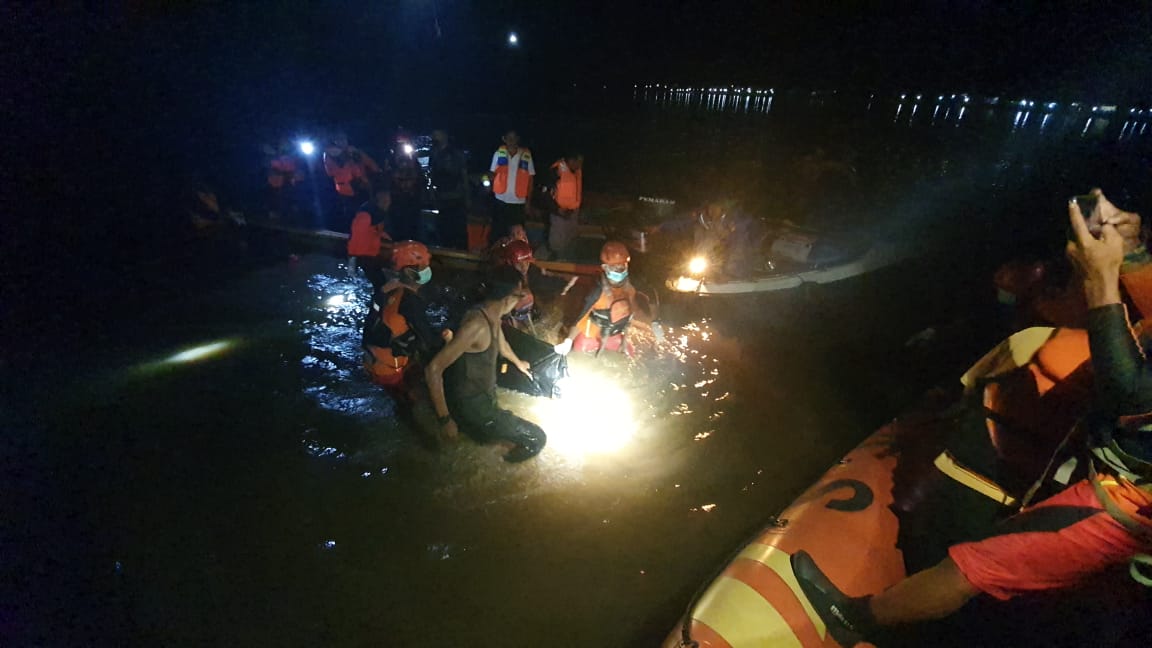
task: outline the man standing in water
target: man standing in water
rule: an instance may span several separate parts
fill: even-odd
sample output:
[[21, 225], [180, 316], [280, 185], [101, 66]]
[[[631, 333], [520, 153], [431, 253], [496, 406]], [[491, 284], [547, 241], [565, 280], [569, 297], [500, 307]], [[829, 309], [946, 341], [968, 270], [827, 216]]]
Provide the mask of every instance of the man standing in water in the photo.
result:
[[502, 138], [503, 143], [493, 155], [490, 170], [494, 175], [492, 185], [493, 193], [496, 199], [493, 212], [489, 244], [506, 235], [512, 226], [525, 224], [531, 198], [536, 173], [531, 151], [519, 145], [519, 137], [515, 130], [508, 130]]
[[[445, 347], [431, 360], [424, 373], [443, 438], [452, 439], [457, 436], [458, 426], [480, 443], [496, 443], [509, 448], [503, 458], [509, 462], [524, 461], [537, 455], [546, 444], [546, 435], [540, 427], [498, 407], [495, 393], [498, 355], [502, 355], [527, 376], [531, 377], [529, 365], [515, 354], [503, 336], [500, 322], [526, 294], [522, 276], [512, 266], [502, 266], [493, 273], [488, 297], [465, 316], [458, 330]], [[444, 372], [451, 369], [446, 390]]]

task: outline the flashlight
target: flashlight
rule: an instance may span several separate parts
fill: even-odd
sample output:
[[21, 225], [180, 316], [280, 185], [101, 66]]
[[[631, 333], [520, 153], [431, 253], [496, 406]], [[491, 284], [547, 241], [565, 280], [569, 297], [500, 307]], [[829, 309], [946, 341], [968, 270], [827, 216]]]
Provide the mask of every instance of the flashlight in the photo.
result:
[[510, 32], [508, 36], [508, 43], [510, 46], [514, 46], [518, 45], [518, 35], [514, 32]]
[[691, 259], [688, 265], [689, 273], [696, 275], [702, 274], [708, 268], [708, 263], [706, 257], [699, 256]]
[[404, 143], [402, 147], [403, 152], [407, 155], [411, 156], [413, 154], [414, 150], [413, 146], [409, 143]]
[[313, 142], [309, 141], [300, 141], [299, 144], [299, 150], [305, 155], [309, 156], [315, 153], [315, 146]]

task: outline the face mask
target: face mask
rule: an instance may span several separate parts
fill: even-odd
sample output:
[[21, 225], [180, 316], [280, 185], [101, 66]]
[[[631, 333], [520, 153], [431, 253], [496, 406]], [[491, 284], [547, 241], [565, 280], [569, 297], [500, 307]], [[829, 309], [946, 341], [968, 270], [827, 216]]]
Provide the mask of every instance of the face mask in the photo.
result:
[[616, 284], [621, 283], [627, 279], [628, 275], [627, 271], [618, 272], [616, 271], [606, 270], [605, 273], [606, 276], [609, 281]]
[[423, 285], [429, 282], [432, 276], [432, 269], [429, 267], [427, 267], [417, 273], [418, 276], [417, 281], [418, 284]]

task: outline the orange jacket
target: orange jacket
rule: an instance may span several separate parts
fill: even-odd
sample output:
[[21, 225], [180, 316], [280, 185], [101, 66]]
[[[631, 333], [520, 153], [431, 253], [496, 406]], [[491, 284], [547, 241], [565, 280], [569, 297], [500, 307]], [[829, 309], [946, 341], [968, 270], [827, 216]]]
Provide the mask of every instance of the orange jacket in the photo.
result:
[[324, 167], [327, 174], [334, 179], [336, 191], [342, 196], [353, 196], [357, 193], [354, 184], [358, 182], [366, 183], [370, 174], [380, 173], [380, 168], [372, 158], [360, 151], [350, 151], [336, 158], [324, 153]]
[[382, 223], [372, 224], [372, 218], [369, 212], [362, 209], [356, 213], [351, 225], [350, 235], [347, 246], [347, 252], [349, 256], [368, 257], [375, 257], [380, 255], [382, 238], [389, 238]]
[[275, 157], [270, 161], [267, 179], [269, 186], [276, 189], [280, 189], [287, 183], [294, 184], [299, 180], [296, 161], [293, 157], [286, 155]]
[[561, 159], [552, 165], [557, 175], [557, 180], [554, 192], [554, 200], [559, 208], [567, 210], [575, 210], [580, 208], [582, 197], [582, 168], [574, 172], [570, 170], [565, 160]]
[[[493, 183], [494, 193], [498, 195], [505, 193], [508, 187], [509, 166], [511, 158], [506, 146], [500, 146], [496, 153], [496, 167]], [[529, 166], [532, 160], [531, 151], [525, 147], [519, 147], [520, 156], [515, 188], [515, 195], [519, 198], [526, 198], [531, 177], [529, 173]]]

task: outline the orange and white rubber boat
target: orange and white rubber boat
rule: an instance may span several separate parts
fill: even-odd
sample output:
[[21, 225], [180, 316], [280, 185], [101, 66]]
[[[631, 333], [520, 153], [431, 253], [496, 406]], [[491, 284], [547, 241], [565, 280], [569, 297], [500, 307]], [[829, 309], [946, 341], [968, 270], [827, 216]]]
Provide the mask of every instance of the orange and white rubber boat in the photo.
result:
[[[938, 519], [940, 511], [924, 505], [928, 492], [962, 493], [964, 505], [958, 511], [971, 520], [992, 520], [1017, 504], [1011, 494], [994, 481], [967, 466], [947, 440], [960, 416], [961, 409], [930, 406], [922, 413], [900, 418], [882, 427], [854, 448], [750, 541], [690, 603], [684, 617], [665, 640], [663, 648], [811, 648], [840, 646], [802, 589], [793, 557], [804, 551], [845, 595], [856, 597], [879, 593], [907, 577], [901, 525], [918, 509]], [[1003, 432], [990, 432], [997, 457], [1016, 465], [1022, 451], [1046, 461], [1082, 412], [1074, 406], [1087, 400], [1091, 390], [1075, 389], [1086, 374], [1081, 370], [1089, 360], [1087, 336], [1084, 330], [1035, 327], [1014, 334], [979, 360], [960, 380], [976, 404], [987, 405], [1010, 376], [1034, 387], [1020, 391], [1036, 393], [1041, 410], [1057, 415], [1040, 429], [1063, 430], [1049, 438], [1031, 437], [1026, 448]], [[949, 538], [933, 538], [946, 548]], [[1034, 474], [1031, 467], [1019, 474]], [[985, 434], [980, 423], [976, 435]]]
[[824, 623], [802, 591], [791, 565], [792, 554], [806, 550], [845, 592], [855, 596], [881, 591], [905, 577], [903, 557], [897, 546], [898, 521], [891, 509], [894, 471], [898, 460], [892, 449], [900, 422], [894, 422], [874, 433], [844, 457], [766, 527], [758, 537], [744, 547], [690, 607], [684, 619], [663, 644], [667, 648], [743, 648], [753, 646], [789, 648], [837, 647]]

